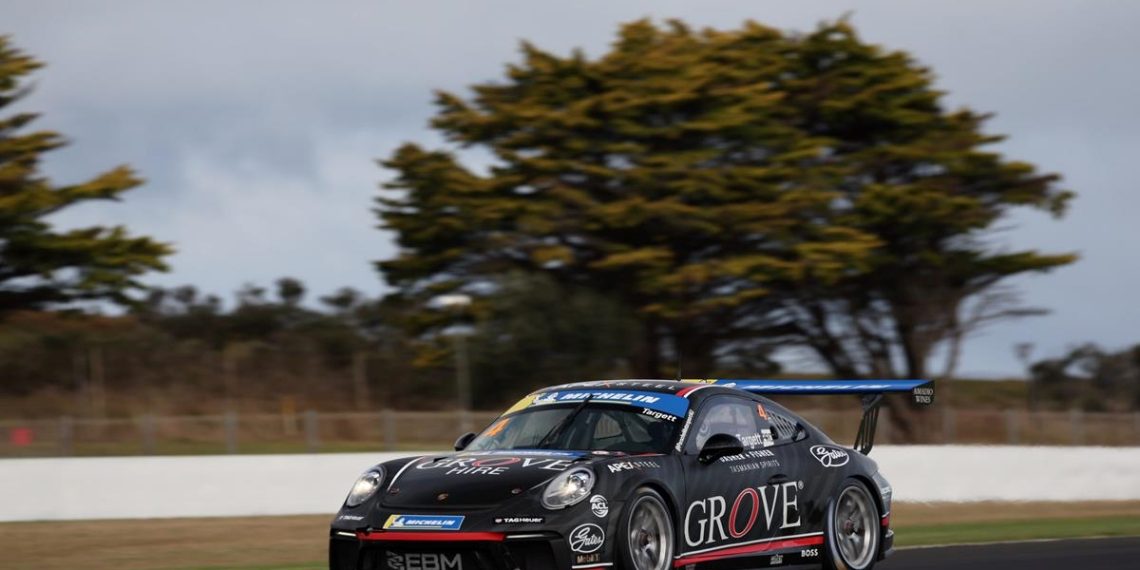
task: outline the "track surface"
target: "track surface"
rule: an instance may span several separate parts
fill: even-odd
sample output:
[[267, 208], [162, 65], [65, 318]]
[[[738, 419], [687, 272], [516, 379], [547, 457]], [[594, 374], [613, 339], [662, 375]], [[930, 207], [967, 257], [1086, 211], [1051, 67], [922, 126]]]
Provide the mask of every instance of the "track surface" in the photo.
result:
[[886, 570], [907, 570], [914, 569], [937, 570], [963, 569], [978, 570], [1022, 570], [1109, 569], [1140, 568], [1140, 537], [1084, 539], [1011, 543], [986, 545], [933, 547], [900, 550], [878, 568]]

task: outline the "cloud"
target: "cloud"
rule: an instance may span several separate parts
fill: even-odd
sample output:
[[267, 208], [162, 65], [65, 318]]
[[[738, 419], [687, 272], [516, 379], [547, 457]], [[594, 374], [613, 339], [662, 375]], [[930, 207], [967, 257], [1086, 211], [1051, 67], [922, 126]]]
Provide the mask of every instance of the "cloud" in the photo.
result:
[[62, 131], [76, 143], [47, 157], [46, 170], [60, 181], [80, 180], [119, 163], [133, 164], [149, 182], [120, 203], [85, 206], [57, 216], [62, 225], [120, 223], [178, 245], [173, 273], [154, 278], [162, 284], [194, 283], [211, 292], [227, 294], [249, 280], [264, 283], [287, 274], [307, 281], [315, 296], [347, 284], [375, 293], [382, 285], [370, 263], [394, 252], [390, 237], [376, 230], [370, 207], [384, 172], [373, 162], [407, 139], [439, 145], [439, 137], [427, 129], [433, 88], [463, 92], [468, 84], [499, 78], [505, 64], [518, 59], [518, 41], [525, 38], [558, 53], [582, 46], [591, 55], [605, 51], [619, 23], [642, 17], [679, 17], [696, 26], [734, 27], [747, 17], [782, 28], [804, 30], [849, 12], [865, 39], [908, 52], [934, 69], [950, 103], [998, 113], [989, 129], [1013, 136], [1000, 150], [1062, 174], [1079, 195], [1070, 217], [1059, 223], [1034, 214], [1019, 214], [1003, 239], [1006, 246], [1081, 251], [1081, 263], [1048, 276], [1020, 279], [1028, 302], [1055, 309], [1051, 317], [994, 327], [968, 345], [962, 369], [975, 374], [1019, 373], [1011, 345], [1024, 341], [1037, 343], [1038, 355], [1061, 350], [1066, 344], [1091, 339], [1111, 346], [1140, 341], [1133, 325], [1140, 317], [1132, 292], [1140, 285], [1140, 269], [1129, 246], [1140, 234], [1131, 218], [1140, 208], [1140, 197], [1131, 188], [1140, 118], [1133, 107], [1140, 96], [1140, 77], [1131, 72], [1140, 41], [1132, 28], [1140, 13], [1137, 3], [1022, 0], [928, 3], [889, 1], [756, 2], [749, 0], [674, 0], [547, 2], [500, 0], [434, 2], [346, 1], [231, 2], [226, 0], [78, 2], [9, 0], [0, 10], [4, 28], [19, 46], [50, 63], [37, 77], [37, 90], [20, 108], [45, 112], [38, 126]]

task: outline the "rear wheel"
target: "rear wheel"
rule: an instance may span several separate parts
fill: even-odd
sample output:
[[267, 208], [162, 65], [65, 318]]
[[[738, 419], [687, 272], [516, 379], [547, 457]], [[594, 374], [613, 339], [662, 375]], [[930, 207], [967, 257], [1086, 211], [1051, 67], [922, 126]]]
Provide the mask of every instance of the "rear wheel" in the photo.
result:
[[665, 570], [672, 567], [674, 551], [674, 533], [672, 520], [665, 502], [657, 492], [648, 488], [642, 488], [637, 491], [625, 510], [619, 529], [619, 539], [623, 568], [627, 570]]
[[855, 479], [849, 479], [844, 482], [835, 498], [829, 503], [826, 531], [824, 567], [836, 570], [868, 570], [873, 567], [878, 555], [880, 534], [878, 509], [874, 500], [864, 485]]

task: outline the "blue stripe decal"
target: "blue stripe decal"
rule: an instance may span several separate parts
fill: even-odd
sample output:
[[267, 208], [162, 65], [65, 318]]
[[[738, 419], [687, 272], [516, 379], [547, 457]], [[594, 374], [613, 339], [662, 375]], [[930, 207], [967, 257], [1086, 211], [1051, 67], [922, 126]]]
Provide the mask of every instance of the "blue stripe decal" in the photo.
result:
[[909, 392], [930, 382], [929, 380], [760, 380], [738, 379], [717, 379], [713, 384], [722, 386], [733, 387], [750, 392], [818, 395], [837, 394], [865, 394], [899, 392]]
[[672, 415], [679, 418], [684, 416], [688, 408], [689, 403], [687, 399], [669, 393], [627, 390], [570, 390], [540, 393], [531, 406], [558, 403], [571, 403], [578, 402], [592, 395], [590, 403], [615, 403], [650, 409]]

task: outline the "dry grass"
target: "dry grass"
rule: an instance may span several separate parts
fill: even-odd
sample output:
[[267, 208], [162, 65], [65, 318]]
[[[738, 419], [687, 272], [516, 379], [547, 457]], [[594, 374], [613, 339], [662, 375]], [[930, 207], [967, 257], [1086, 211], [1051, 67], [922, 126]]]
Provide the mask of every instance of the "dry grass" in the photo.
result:
[[[298, 516], [293, 517], [233, 518], [19, 523], [0, 524], [0, 568], [58, 570], [80, 568], [87, 570], [153, 570], [238, 568], [245, 569], [324, 569], [328, 516]], [[1080, 518], [1140, 517], [1140, 501], [1128, 502], [1046, 503], [912, 503], [895, 505], [891, 521], [902, 536], [908, 527], [925, 527], [1008, 521], [1035, 521]]]
[[12, 523], [0, 525], [0, 568], [13, 569], [155, 570], [194, 568], [290, 567], [305, 563], [319, 563], [325, 559], [330, 516], [298, 516], [290, 517], [171, 519], [145, 520]]

